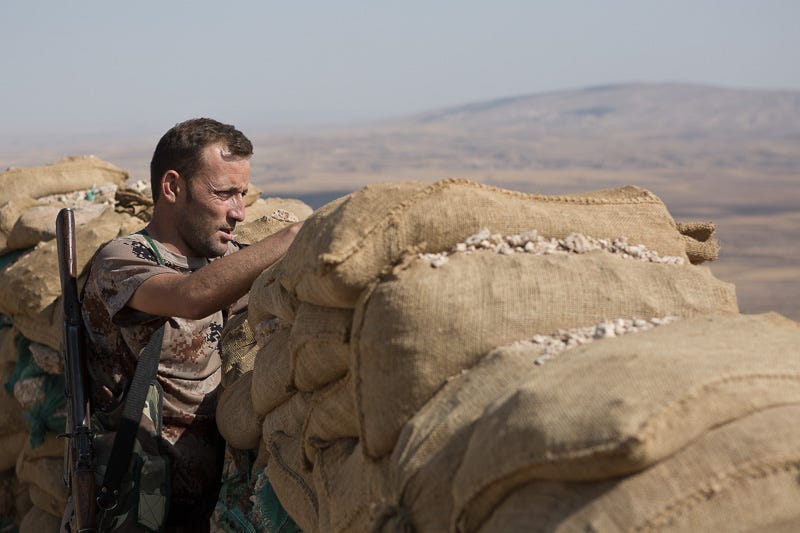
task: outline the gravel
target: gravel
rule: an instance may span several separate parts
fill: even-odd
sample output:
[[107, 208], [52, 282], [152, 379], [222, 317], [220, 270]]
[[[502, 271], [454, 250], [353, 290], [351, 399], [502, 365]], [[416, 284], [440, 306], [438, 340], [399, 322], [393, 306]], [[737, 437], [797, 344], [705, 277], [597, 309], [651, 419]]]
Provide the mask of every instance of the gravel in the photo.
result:
[[592, 326], [561, 330], [549, 335], [535, 335], [529, 339], [515, 342], [510, 346], [517, 347], [542, 347], [545, 351], [533, 362], [537, 365], [541, 365], [566, 350], [601, 339], [617, 337], [622, 335], [644, 331], [676, 321], [679, 318], [672, 316], [645, 319], [636, 318], [630, 319], [619, 318], [614, 320], [604, 321]]
[[660, 256], [657, 252], [650, 250], [643, 245], [631, 245], [623, 235], [615, 239], [599, 239], [578, 233], [572, 233], [563, 239], [541, 237], [535, 229], [524, 233], [504, 236], [500, 234], [492, 234], [488, 228], [482, 229], [456, 245], [449, 251], [437, 253], [418, 253], [419, 258], [428, 261], [435, 269], [447, 264], [449, 255], [460, 253], [467, 254], [478, 251], [491, 251], [495, 253], [507, 255], [518, 253], [526, 253], [536, 255], [586, 253], [597, 250], [606, 251], [625, 259], [634, 259], [647, 262], [673, 264], [679, 265], [684, 263], [683, 258], [674, 256]]

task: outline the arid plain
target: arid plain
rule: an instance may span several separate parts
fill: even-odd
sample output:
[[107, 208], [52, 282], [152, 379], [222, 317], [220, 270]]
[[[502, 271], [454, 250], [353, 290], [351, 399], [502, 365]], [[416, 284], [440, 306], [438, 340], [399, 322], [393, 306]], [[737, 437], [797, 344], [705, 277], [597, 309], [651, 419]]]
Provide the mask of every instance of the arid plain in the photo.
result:
[[[714, 221], [721, 246], [720, 259], [709, 266], [718, 277], [736, 285], [740, 308], [745, 313], [775, 311], [800, 321], [800, 91], [737, 90], [685, 84], [632, 84], [596, 87], [500, 99], [355, 126], [316, 128], [279, 135], [246, 130], [256, 146], [252, 181], [268, 196], [300, 197], [314, 207], [370, 183], [404, 180], [433, 181], [448, 177], [465, 178], [500, 187], [534, 193], [559, 194], [631, 184], [645, 187], [661, 197], [677, 221]], [[83, 149], [130, 171], [135, 179], [145, 179], [154, 138], [123, 143], [100, 141]], [[63, 154], [45, 146], [0, 153], [0, 164], [14, 160], [17, 166], [47, 164]]]

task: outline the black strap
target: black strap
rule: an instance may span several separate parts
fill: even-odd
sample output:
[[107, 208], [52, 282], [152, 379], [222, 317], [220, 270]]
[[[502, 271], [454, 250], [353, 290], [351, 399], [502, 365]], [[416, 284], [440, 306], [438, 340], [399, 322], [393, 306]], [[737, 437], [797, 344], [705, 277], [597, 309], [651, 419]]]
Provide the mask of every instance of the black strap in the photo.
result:
[[[155, 379], [161, 352], [166, 322], [154, 332], [149, 341], [140, 354], [133, 378], [127, 392], [118, 431], [115, 437], [106, 471], [97, 499], [98, 507], [103, 511], [112, 510], [117, 506], [120, 486], [123, 478], [128, 469], [149, 386]], [[151, 246], [159, 264], [164, 266], [164, 261], [151, 237], [143, 228], [140, 232]]]
[[149, 385], [155, 379], [166, 325], [162, 325], [152, 336], [149, 342], [141, 352], [133, 378], [127, 393], [117, 434], [116, 434], [102, 485], [97, 500], [99, 508], [104, 511], [114, 509], [118, 503], [119, 489], [124, 475], [128, 470], [135, 439], [138, 430]]

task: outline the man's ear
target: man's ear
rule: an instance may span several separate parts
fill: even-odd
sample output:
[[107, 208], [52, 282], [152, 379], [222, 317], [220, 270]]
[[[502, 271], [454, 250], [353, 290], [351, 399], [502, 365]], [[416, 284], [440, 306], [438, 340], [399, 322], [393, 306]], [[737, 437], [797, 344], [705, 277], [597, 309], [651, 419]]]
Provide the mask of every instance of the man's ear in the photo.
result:
[[161, 177], [161, 195], [168, 203], [175, 203], [178, 196], [185, 184], [178, 173], [173, 170], [169, 170]]

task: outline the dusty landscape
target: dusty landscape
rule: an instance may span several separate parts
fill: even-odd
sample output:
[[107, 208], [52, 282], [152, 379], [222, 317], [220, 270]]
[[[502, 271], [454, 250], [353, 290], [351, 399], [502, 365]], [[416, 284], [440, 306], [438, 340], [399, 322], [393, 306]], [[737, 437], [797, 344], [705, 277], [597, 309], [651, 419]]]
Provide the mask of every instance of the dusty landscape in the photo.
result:
[[[433, 181], [447, 177], [461, 177], [504, 188], [537, 193], [556, 194], [633, 184], [648, 188], [662, 198], [677, 221], [713, 220], [722, 246], [720, 260], [710, 266], [719, 278], [736, 284], [740, 308], [745, 314], [773, 310], [800, 320], [800, 124], [800, 91], [735, 90], [693, 85], [665, 84], [633, 84], [597, 87], [500, 99], [351, 127], [310, 129], [283, 135], [246, 131], [256, 144], [252, 181], [268, 196], [300, 197], [314, 207], [370, 183], [403, 180]], [[47, 164], [71, 152], [92, 153], [130, 171], [135, 179], [145, 179], [154, 139], [139, 138], [124, 142], [100, 141], [70, 148], [5, 146], [0, 153], [0, 167]]]

